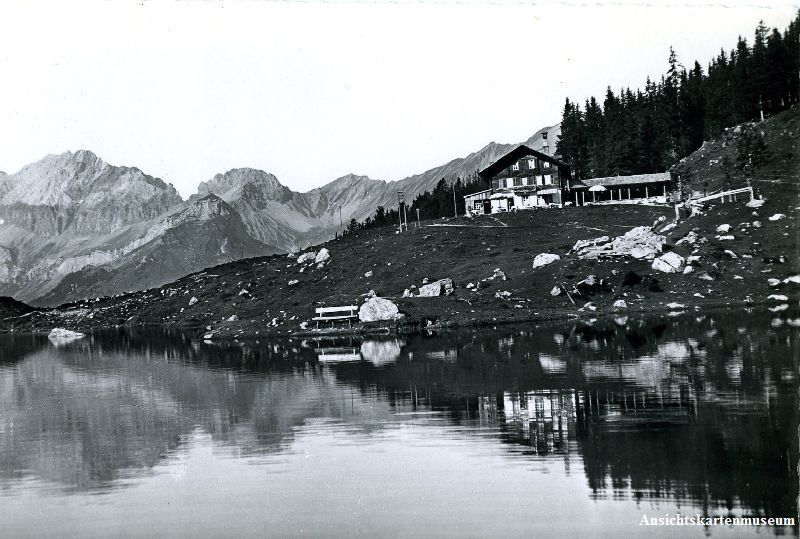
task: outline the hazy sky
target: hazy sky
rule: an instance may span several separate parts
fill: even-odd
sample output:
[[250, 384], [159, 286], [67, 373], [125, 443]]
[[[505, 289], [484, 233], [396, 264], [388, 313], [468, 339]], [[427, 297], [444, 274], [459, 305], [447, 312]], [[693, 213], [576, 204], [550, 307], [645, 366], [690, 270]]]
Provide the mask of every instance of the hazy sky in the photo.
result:
[[647, 76], [658, 77], [665, 69], [670, 44], [687, 66], [697, 58], [704, 67], [721, 46], [731, 49], [740, 33], [750, 38], [759, 19], [783, 30], [796, 13], [798, 3], [781, 2], [708, 4], [683, 0], [670, 5], [644, 2], [385, 2], [79, 2], [2, 2], [0, 11], [0, 169], [10, 173], [50, 153], [88, 148], [112, 164], [136, 166], [175, 185], [185, 198], [200, 182], [231, 168], [247, 166], [268, 170], [294, 190], [309, 190], [350, 172], [393, 181], [477, 150], [490, 141], [521, 142], [543, 126], [559, 122], [565, 96], [580, 100], [604, 93], [606, 86], [641, 85]]

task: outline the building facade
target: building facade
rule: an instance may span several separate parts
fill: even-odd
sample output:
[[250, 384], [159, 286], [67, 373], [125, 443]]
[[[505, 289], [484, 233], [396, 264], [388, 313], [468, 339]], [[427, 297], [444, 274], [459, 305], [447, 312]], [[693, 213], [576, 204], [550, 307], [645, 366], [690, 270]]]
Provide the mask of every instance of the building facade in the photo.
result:
[[596, 178], [582, 180], [573, 184], [571, 201], [576, 205], [593, 204], [624, 204], [628, 203], [637, 204], [645, 203], [656, 204], [676, 203], [681, 199], [678, 185], [670, 172]]
[[487, 184], [487, 190], [465, 196], [466, 211], [471, 214], [494, 213], [539, 207], [561, 206], [570, 199], [571, 179], [569, 166], [552, 156], [533, 149], [525, 145], [520, 145], [481, 171], [479, 175]]

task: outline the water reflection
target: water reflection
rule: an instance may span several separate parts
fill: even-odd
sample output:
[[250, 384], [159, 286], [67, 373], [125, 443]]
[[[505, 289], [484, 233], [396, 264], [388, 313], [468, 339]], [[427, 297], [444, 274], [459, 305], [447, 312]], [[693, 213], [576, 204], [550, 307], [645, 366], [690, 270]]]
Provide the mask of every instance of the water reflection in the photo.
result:
[[[707, 513], [719, 508], [739, 514], [777, 516], [797, 514], [798, 337], [789, 314], [782, 318], [752, 314], [613, 319], [515, 330], [472, 331], [398, 339], [361, 339], [218, 344], [201, 343], [179, 333], [140, 331], [95, 335], [56, 349], [41, 338], [3, 336], [0, 366], [0, 496], [14, 497], [31, 488], [57, 493], [110, 492], [126, 488], [128, 478], [146, 479], [200, 433], [235, 459], [292, 454], [299, 438], [321, 441], [343, 436], [347, 443], [375, 448], [361, 461], [366, 471], [372, 458], [385, 475], [399, 446], [387, 443], [396, 436], [436, 436], [443, 455], [460, 453], [467, 445], [492, 441], [490, 454], [513, 465], [532, 462], [584, 477], [583, 487], [570, 486], [567, 495], [598, 501], [668, 503]], [[531, 480], [556, 489], [551, 477], [533, 469]], [[418, 488], [441, 479], [436, 477], [419, 477]], [[363, 471], [366, 483], [377, 479]]]

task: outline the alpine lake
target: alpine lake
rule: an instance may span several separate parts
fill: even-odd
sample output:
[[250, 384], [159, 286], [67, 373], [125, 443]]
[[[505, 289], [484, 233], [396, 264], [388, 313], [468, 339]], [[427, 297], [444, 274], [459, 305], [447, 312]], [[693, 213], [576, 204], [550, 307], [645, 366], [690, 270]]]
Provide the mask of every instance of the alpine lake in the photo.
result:
[[641, 521], [665, 516], [794, 517], [798, 515], [798, 425], [799, 313], [739, 309], [726, 311], [659, 314], [373, 338], [364, 337], [208, 342], [180, 332], [150, 329], [95, 333], [69, 343], [51, 343], [45, 335], [0, 335], [0, 535], [8, 537], [274, 537], [297, 536], [435, 537], [650, 536], [663, 537], [798, 536], [795, 526], [650, 526]]

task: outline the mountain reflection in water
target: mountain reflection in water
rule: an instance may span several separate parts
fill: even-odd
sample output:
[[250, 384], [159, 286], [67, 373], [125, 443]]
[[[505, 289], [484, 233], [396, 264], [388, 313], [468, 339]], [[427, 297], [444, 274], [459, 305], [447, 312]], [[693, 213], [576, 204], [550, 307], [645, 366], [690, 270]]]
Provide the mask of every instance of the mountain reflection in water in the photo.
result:
[[[557, 526], [560, 519], [588, 517], [603, 531], [620, 513], [592, 514], [592, 504], [624, 509], [628, 526], [636, 525], [643, 512], [797, 516], [798, 336], [793, 318], [737, 313], [699, 316], [635, 318], [523, 328], [502, 328], [378, 340], [357, 338], [218, 344], [201, 343], [181, 334], [154, 330], [96, 335], [57, 348], [40, 337], [0, 336], [0, 515], [12, 530], [24, 531], [31, 522], [18, 501], [35, 496], [40, 509], [86, 494], [105, 497], [104, 506], [113, 506], [126, 491], [163, 490], [158, 478], [177, 461], [195, 458], [208, 446], [215, 457], [204, 465], [221, 469], [214, 485], [233, 496], [249, 487], [268, 499], [281, 489], [278, 477], [286, 476], [287, 488], [323, 502], [316, 512], [334, 511], [334, 504], [320, 492], [320, 481], [342, 482], [419, 518], [435, 506], [426, 493], [446, 485], [441, 503], [451, 515], [449, 533], [468, 523], [474, 507], [452, 501], [468, 499], [481, 505], [481, 492], [512, 514], [521, 497], [534, 496], [538, 502], [523, 519], [513, 514], [498, 515], [504, 533], [516, 535]], [[307, 476], [297, 455], [300, 447], [315, 447], [317, 455], [359, 456], [352, 468], [316, 464], [315, 478]], [[400, 513], [360, 512], [361, 497], [350, 519], [373, 522], [376, 530], [413, 531], [414, 519], [398, 521]], [[296, 531], [293, 517], [278, 509], [269, 517], [275, 533]], [[258, 477], [260, 466], [281, 472], [267, 482], [247, 486], [241, 478]], [[325, 525], [307, 527], [310, 534], [343, 534], [330, 514]], [[237, 461], [253, 465], [234, 482], [221, 471]], [[419, 493], [417, 500], [391, 488], [376, 488], [383, 482]], [[170, 514], [148, 509], [154, 522], [169, 523]], [[512, 470], [521, 484], [501, 484]], [[38, 531], [51, 534], [45, 515]], [[264, 529], [247, 527], [238, 531], [256, 535]], [[797, 528], [771, 530], [797, 534]]]

